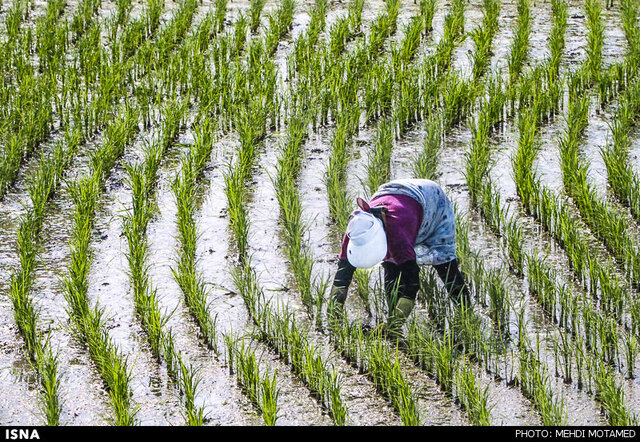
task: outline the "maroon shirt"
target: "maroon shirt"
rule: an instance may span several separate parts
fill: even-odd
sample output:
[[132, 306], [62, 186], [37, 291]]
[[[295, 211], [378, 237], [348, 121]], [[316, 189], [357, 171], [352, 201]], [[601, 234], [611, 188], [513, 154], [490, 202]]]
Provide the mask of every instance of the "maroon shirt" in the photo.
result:
[[[387, 210], [385, 230], [387, 238], [387, 244], [388, 252], [384, 261], [400, 265], [408, 261], [415, 260], [416, 256], [414, 248], [417, 236], [423, 217], [423, 209], [418, 201], [409, 196], [390, 194], [373, 198], [369, 203], [370, 207], [385, 206]], [[348, 237], [345, 233], [342, 244], [342, 248], [339, 259], [347, 259], [347, 248], [349, 241]]]

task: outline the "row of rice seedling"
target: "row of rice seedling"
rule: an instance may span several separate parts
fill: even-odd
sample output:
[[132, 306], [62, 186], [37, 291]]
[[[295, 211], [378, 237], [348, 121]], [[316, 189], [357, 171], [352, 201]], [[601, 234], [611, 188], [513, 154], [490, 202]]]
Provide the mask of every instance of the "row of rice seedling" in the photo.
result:
[[104, 311], [97, 303], [91, 308], [88, 291], [89, 287], [88, 279], [92, 264], [91, 243], [97, 202], [109, 174], [124, 151], [125, 145], [130, 142], [138, 130], [139, 115], [136, 109], [128, 108], [123, 111], [123, 116], [110, 123], [105, 130], [104, 141], [98, 150], [92, 154], [91, 170], [86, 177], [78, 179], [70, 184], [69, 189], [74, 205], [72, 234], [70, 244], [70, 262], [68, 272], [64, 277], [64, 296], [68, 306], [68, 312], [74, 331], [87, 346], [90, 354], [106, 386], [115, 415], [113, 420], [118, 425], [133, 425], [135, 418], [135, 406], [131, 403], [130, 370], [127, 359], [116, 346], [107, 331]]
[[289, 33], [292, 27], [293, 21], [293, 15], [295, 8], [295, 0], [282, 0], [280, 6], [276, 11], [276, 13], [268, 16], [269, 24], [265, 38], [266, 53], [273, 55], [275, 52], [281, 39]]
[[571, 94], [569, 101], [568, 125], [564, 135], [560, 140], [559, 145], [562, 163], [562, 171], [565, 190], [574, 200], [585, 222], [597, 238], [604, 243], [620, 265], [624, 267], [625, 273], [630, 280], [636, 285], [640, 282], [640, 253], [630, 232], [629, 222], [614, 208], [600, 198], [593, 185], [587, 182], [588, 166], [588, 161], [578, 155], [582, 135], [588, 123], [588, 110], [589, 100], [585, 97], [579, 98]]
[[[487, 368], [491, 365], [489, 358], [492, 353], [481, 343], [486, 343], [484, 333], [480, 328], [480, 324], [473, 320], [473, 316], [463, 308], [453, 314], [455, 318], [449, 325], [449, 330], [440, 322], [449, 318], [438, 318], [430, 315], [429, 319], [415, 316], [408, 326], [407, 337], [407, 351], [410, 358], [422, 369], [434, 377], [445, 393], [456, 399], [469, 416], [472, 425], [490, 425], [490, 407], [488, 403], [489, 387], [481, 388], [468, 359], [472, 358], [485, 364]], [[435, 284], [427, 287], [428, 310], [432, 305], [430, 301], [438, 298], [433, 291], [438, 290]], [[468, 357], [458, 349], [462, 341], [464, 344]], [[467, 318], [466, 323], [460, 319]], [[480, 356], [481, 352], [488, 357]]]
[[197, 206], [197, 198], [201, 178], [213, 148], [213, 141], [212, 136], [213, 128], [210, 120], [206, 119], [196, 127], [195, 140], [193, 147], [182, 159], [180, 172], [173, 182], [173, 189], [178, 208], [177, 217], [180, 244], [177, 266], [172, 272], [185, 297], [185, 302], [191, 314], [195, 319], [200, 329], [202, 336], [208, 347], [218, 353], [216, 334], [216, 318], [212, 318], [209, 309], [207, 288], [201, 272], [197, 270], [196, 245], [198, 235], [195, 220], [195, 214]]
[[146, 231], [154, 212], [154, 189], [160, 164], [166, 151], [174, 141], [184, 120], [187, 107], [184, 103], [169, 103], [162, 112], [163, 118], [157, 138], [146, 149], [143, 162], [137, 165], [127, 164], [128, 179], [132, 189], [132, 207], [124, 217], [124, 234], [127, 239], [129, 250], [127, 256], [136, 312], [140, 319], [142, 327], [146, 334], [153, 355], [160, 361], [164, 357], [169, 375], [177, 382], [182, 394], [182, 398], [186, 413], [186, 422], [191, 425], [203, 425], [203, 408], [195, 405], [194, 401], [199, 380], [197, 372], [192, 365], [186, 366], [181, 354], [175, 347], [171, 330], [166, 330], [167, 316], [160, 309], [157, 297], [148, 273], [148, 252]]
[[[60, 65], [60, 59], [64, 57], [66, 45], [66, 35], [60, 31], [66, 29], [66, 23], [59, 25], [59, 19], [66, 4], [64, 0], [47, 3], [46, 15], [37, 20], [36, 40], [20, 35], [25, 40], [14, 46], [10, 45], [11, 39], [3, 47], [3, 64], [9, 72], [13, 66], [16, 71], [15, 84], [8, 83], [18, 90], [18, 94], [5, 94], [6, 99], [3, 103], [3, 112], [7, 131], [0, 163], [0, 197], [3, 197], [8, 187], [16, 179], [18, 171], [25, 158], [47, 137], [53, 124], [53, 109], [52, 102], [55, 96], [56, 85], [53, 77], [57, 72]], [[30, 52], [32, 48], [39, 53], [41, 64], [47, 61], [40, 50], [57, 54], [58, 62], [56, 66], [50, 66], [46, 73], [39, 74], [46, 69], [41, 65], [39, 70], [32, 64]], [[62, 38], [53, 38], [47, 30]], [[42, 48], [48, 44], [47, 50]]]
[[[259, 300], [260, 292], [255, 275], [251, 268], [247, 250], [248, 220], [245, 203], [246, 193], [244, 182], [251, 176], [253, 163], [256, 155], [256, 145], [264, 135], [266, 123], [266, 115], [262, 115], [262, 120], [245, 121], [239, 120], [239, 129], [241, 140], [239, 155], [236, 163], [225, 176], [226, 190], [228, 200], [232, 231], [240, 253], [240, 266], [233, 271], [234, 278], [238, 291], [242, 296], [255, 323], [261, 331], [260, 338], [275, 349], [287, 363], [291, 364], [294, 371], [329, 410], [335, 422], [339, 424], [345, 424], [346, 413], [342, 406], [342, 411], [338, 410], [341, 406], [338, 383], [328, 385], [327, 381], [336, 378], [335, 372], [328, 369], [326, 363], [319, 357], [310, 357], [317, 353], [298, 328], [290, 314], [283, 315], [273, 314], [269, 306]], [[323, 14], [314, 14], [315, 20], [323, 20]], [[286, 333], [280, 340], [277, 333]], [[291, 345], [293, 339], [297, 339], [296, 345]], [[321, 1], [317, 7], [324, 9]], [[228, 346], [232, 345], [232, 340], [228, 339]]]
[[[364, 84], [365, 97], [363, 106], [369, 121], [374, 117], [382, 117], [377, 126], [374, 144], [368, 154], [366, 189], [366, 193], [370, 195], [374, 193], [381, 184], [389, 180], [391, 172], [390, 168], [391, 152], [395, 138], [404, 134], [411, 123], [421, 118], [421, 96], [424, 92], [424, 84], [421, 84], [423, 72], [429, 72], [428, 67], [418, 62], [411, 64], [420, 45], [421, 35], [424, 31], [424, 18], [418, 15], [407, 25], [404, 36], [398, 47], [392, 48], [390, 66], [383, 60], [373, 70], [372, 79], [367, 79]], [[367, 97], [369, 90], [377, 91], [372, 104]], [[388, 92], [384, 94], [379, 91], [386, 88]], [[436, 58], [430, 58], [429, 61], [435, 62]], [[372, 108], [378, 110], [372, 112]]]
[[262, 374], [260, 370], [259, 361], [256, 357], [255, 350], [251, 342], [246, 343], [245, 338], [239, 339], [235, 339], [229, 335], [225, 335], [225, 339], [227, 351], [227, 357], [230, 373], [235, 372], [238, 380], [243, 390], [249, 397], [253, 405], [257, 407], [262, 415], [265, 423], [269, 426], [273, 426], [277, 423], [279, 409], [278, 405], [279, 389], [277, 385], [277, 373], [270, 374], [269, 372]]
[[602, 156], [607, 168], [607, 177], [612, 190], [623, 205], [627, 206], [634, 217], [640, 220], [640, 180], [637, 173], [633, 169], [629, 151], [632, 143], [629, 135], [634, 124], [640, 115], [640, 108], [638, 108], [638, 100], [640, 96], [640, 81], [635, 80], [625, 91], [620, 98], [618, 110], [611, 124], [612, 140], [602, 151]]
[[[220, 110], [207, 106], [210, 112], [223, 112], [236, 130], [240, 138], [240, 147], [236, 155], [235, 164], [230, 164], [228, 170], [224, 173], [225, 189], [228, 205], [229, 221], [241, 265], [248, 259], [248, 244], [249, 222], [247, 206], [248, 189], [245, 184], [251, 175], [258, 152], [259, 145], [266, 135], [269, 113], [264, 104], [274, 103], [275, 85], [276, 79], [275, 66], [272, 59], [273, 53], [268, 52], [261, 39], [253, 42], [248, 52], [248, 65], [246, 72], [239, 65], [232, 89], [234, 94], [230, 96], [219, 96], [220, 103], [227, 103], [225, 111], [225, 104], [221, 105]], [[217, 96], [217, 91], [227, 89], [224, 84], [211, 85]], [[282, 3], [281, 8], [284, 12], [275, 12], [276, 16], [288, 16], [284, 10], [290, 5]], [[274, 124], [276, 118], [274, 105], [270, 123]], [[278, 26], [277, 22], [270, 18], [270, 28]], [[224, 63], [220, 60], [215, 67], [221, 69]], [[287, 35], [278, 33], [280, 39]], [[276, 31], [267, 31], [268, 35]], [[216, 76], [222, 79], [224, 75]]]
[[45, 331], [39, 328], [38, 312], [31, 295], [33, 276], [37, 263], [40, 238], [45, 211], [49, 201], [62, 180], [64, 172], [74, 155], [79, 145], [78, 134], [70, 131], [65, 134], [65, 140], [56, 143], [50, 155], [42, 154], [39, 167], [28, 183], [28, 191], [31, 205], [23, 216], [18, 229], [16, 244], [19, 258], [19, 265], [11, 274], [9, 297], [13, 305], [16, 324], [25, 341], [26, 351], [29, 358], [38, 374], [42, 390], [42, 406], [48, 425], [58, 425], [62, 406], [59, 394], [60, 383], [58, 360]]
[[508, 59], [509, 81], [513, 84], [520, 75], [527, 57], [531, 28], [530, 5], [528, 0], [518, 0], [517, 5], [517, 11], [518, 15], [516, 21], [515, 31], [510, 51], [510, 55]]
[[587, 37], [587, 57], [582, 66], [585, 72], [585, 76], [588, 82], [598, 84], [602, 67], [602, 54], [604, 35], [604, 26], [602, 18], [602, 5], [600, 0], [585, 0], [585, 8], [587, 17], [586, 26], [588, 30]]
[[[310, 309], [314, 303], [312, 273], [313, 269], [313, 259], [303, 237], [306, 229], [303, 223], [301, 202], [297, 187], [297, 181], [302, 163], [303, 146], [308, 134], [308, 129], [311, 106], [303, 108], [301, 103], [314, 103], [315, 95], [305, 87], [307, 80], [304, 75], [312, 72], [298, 72], [298, 82], [291, 91], [290, 108], [291, 115], [287, 120], [286, 137], [281, 147], [281, 151], [276, 168], [276, 176], [272, 179], [279, 205], [285, 241], [285, 249], [298, 290], [304, 304]], [[311, 22], [305, 38], [314, 38], [310, 32], [318, 33], [323, 30], [319, 27], [324, 21], [324, 15], [326, 11], [326, 5], [322, 0], [315, 3]], [[315, 46], [308, 44], [306, 50], [306, 60], [308, 64], [313, 64]]]
[[[502, 271], [488, 268], [479, 255], [470, 249], [467, 224], [458, 216], [457, 231], [458, 254], [476, 299], [476, 305], [488, 308], [493, 325], [492, 329], [486, 329], [479, 313], [466, 309], [458, 309], [451, 319], [437, 321], [444, 313], [436, 301], [428, 304], [431, 320], [436, 322], [435, 327], [410, 328], [408, 338], [417, 348], [411, 353], [419, 356], [418, 362], [425, 365], [433, 372], [447, 391], [458, 396], [463, 404], [472, 404], [477, 408], [468, 410], [471, 419], [477, 419], [479, 425], [487, 415], [486, 390], [482, 395], [477, 387], [471, 398], [463, 396], [456, 371], [465, 366], [458, 366], [457, 359], [462, 355], [459, 351], [461, 343], [471, 359], [479, 363], [498, 380], [506, 379], [507, 385], [517, 385], [525, 396], [529, 398], [540, 413], [545, 425], [559, 425], [566, 421], [566, 412], [562, 398], [558, 398], [552, 387], [546, 366], [542, 362], [544, 358], [538, 346], [534, 347], [527, 333], [524, 321], [524, 306], [517, 311], [518, 333], [517, 341], [513, 341], [508, 327], [510, 323], [509, 311], [516, 308], [510, 294], [511, 290]], [[513, 352], [508, 347], [509, 342], [514, 342], [519, 371], [514, 375]], [[425, 282], [427, 287], [434, 287], [433, 282]], [[445, 322], [449, 322], [448, 332]]]
[[[198, 196], [204, 171], [213, 149], [213, 133], [215, 128], [205, 109], [201, 120], [194, 124], [195, 138], [193, 146], [182, 158], [180, 171], [173, 183], [173, 190], [177, 203], [177, 223], [180, 244], [178, 253], [177, 266], [172, 272], [185, 297], [185, 302], [189, 311], [196, 321], [206, 344], [217, 354], [219, 353], [216, 335], [216, 326], [217, 318], [212, 318], [209, 311], [208, 292], [201, 272], [197, 270], [196, 245], [198, 236], [195, 217], [198, 203]], [[201, 36], [213, 32], [217, 34], [222, 31], [226, 14], [226, 1], [217, 1], [215, 15], [209, 15], [200, 25], [194, 37], [199, 44]], [[201, 58], [204, 65], [207, 56], [206, 51], [210, 45], [197, 44], [193, 49], [203, 51], [193, 56]], [[236, 21], [235, 38], [240, 39], [238, 29], [246, 31], [242, 17]], [[214, 43], [224, 39], [224, 35]], [[236, 56], [240, 56], [240, 52], [236, 51]], [[191, 47], [191, 42], [184, 46]], [[199, 62], [194, 66], [202, 66]]]
[[398, 350], [391, 348], [378, 331], [366, 335], [359, 323], [349, 323], [344, 317], [342, 321], [332, 321], [330, 325], [330, 337], [336, 348], [348, 362], [355, 366], [362, 373], [367, 375], [372, 381], [380, 393], [389, 400], [394, 408], [399, 414], [404, 425], [411, 426], [421, 425], [421, 417], [416, 396], [402, 370]]
[[[631, 71], [626, 77], [626, 90], [619, 98], [619, 106], [611, 124], [612, 141], [600, 152], [607, 168], [607, 179], [614, 193], [623, 205], [628, 207], [635, 218], [640, 220], [640, 188], [637, 175], [630, 164], [629, 151], [631, 143], [628, 133], [638, 118], [637, 100], [639, 91], [638, 81], [636, 77], [637, 69]], [[638, 27], [638, 2], [629, 0], [624, 0], [621, 5], [625, 35], [627, 40], [627, 54], [623, 63], [632, 66], [638, 66], [640, 62], [640, 31]]]
[[598, 86], [601, 106], [605, 105], [612, 99], [636, 77], [640, 63], [640, 33], [638, 30], [638, 2], [635, 0], [621, 0], [620, 7], [623, 28], [627, 44], [626, 50], [627, 52], [623, 60], [617, 61], [606, 67], [600, 72]]
[[473, 64], [472, 73], [474, 81], [480, 79], [485, 73], [489, 64], [490, 58], [492, 51], [493, 39], [498, 28], [498, 19], [500, 12], [501, 5], [499, 0], [483, 0], [483, 18], [482, 23], [471, 31], [470, 35], [474, 42], [476, 49], [473, 55]]
[[312, 394], [329, 413], [335, 425], [346, 425], [348, 413], [342, 397], [340, 377], [336, 370], [312, 343], [307, 330], [297, 322], [292, 311], [282, 305], [272, 307], [270, 302], [266, 301], [253, 267], [247, 262], [233, 270], [233, 277], [236, 288], [242, 297], [249, 312], [258, 330], [257, 338], [274, 349], [285, 362], [290, 365], [295, 375], [308, 387]]
[[[239, 249], [240, 264], [232, 271], [237, 290], [242, 296], [254, 322], [260, 331], [259, 339], [274, 348], [284, 361], [292, 366], [294, 373], [307, 385], [314, 396], [327, 408], [335, 423], [342, 426], [346, 423], [346, 412], [340, 394], [340, 386], [335, 369], [329, 367], [310, 342], [303, 331], [297, 324], [291, 313], [274, 310], [264, 301], [254, 271], [251, 267], [247, 246], [248, 226], [249, 221], [245, 204], [246, 193], [244, 183], [251, 175], [253, 162], [257, 153], [255, 149], [256, 145], [264, 135], [256, 136], [257, 131], [251, 129], [258, 127], [264, 133], [266, 122], [266, 114], [262, 121], [244, 122], [240, 120], [240, 124], [254, 124], [253, 128], [246, 127], [246, 131], [240, 129], [241, 143], [238, 159], [225, 176], [226, 190], [229, 207], [231, 229]], [[301, 143], [301, 138], [296, 136], [303, 126], [289, 125], [294, 127], [293, 137]], [[288, 160], [295, 160], [296, 156], [288, 156], [282, 160], [281, 165]], [[232, 345], [232, 338], [226, 338], [227, 346]], [[323, 18], [320, 14], [315, 14], [316, 20]], [[323, 1], [317, 3], [322, 10]]]

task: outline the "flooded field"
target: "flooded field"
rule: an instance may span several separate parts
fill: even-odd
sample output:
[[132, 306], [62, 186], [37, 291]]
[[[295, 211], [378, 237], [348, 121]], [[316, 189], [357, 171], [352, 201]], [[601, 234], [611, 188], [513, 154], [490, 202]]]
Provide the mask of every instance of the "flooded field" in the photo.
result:
[[[0, 425], [636, 425], [640, 409], [640, 160], [640, 77], [640, 2], [636, 0], [177, 0], [5, 0], [0, 6], [0, 322]], [[431, 266], [423, 267], [417, 301], [399, 346], [382, 335], [389, 311], [381, 266], [355, 272], [341, 322], [329, 317], [330, 292], [346, 225], [358, 197], [368, 198], [386, 181], [408, 178], [433, 179], [456, 207], [458, 258], [471, 292], [471, 306], [454, 304]]]

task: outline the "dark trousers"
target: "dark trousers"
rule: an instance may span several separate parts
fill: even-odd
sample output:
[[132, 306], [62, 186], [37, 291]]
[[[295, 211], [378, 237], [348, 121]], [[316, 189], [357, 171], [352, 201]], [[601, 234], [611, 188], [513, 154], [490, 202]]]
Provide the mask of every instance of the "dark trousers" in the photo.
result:
[[455, 302], [459, 304], [464, 301], [467, 306], [470, 305], [470, 293], [468, 287], [465, 282], [464, 276], [460, 270], [458, 264], [458, 260], [455, 259], [447, 263], [433, 266], [441, 279], [442, 280], [449, 295]]
[[[411, 264], [407, 263], [399, 266], [390, 262], [384, 262], [382, 265], [384, 270], [385, 286], [385, 291], [388, 297], [403, 297], [415, 300], [419, 287], [419, 268], [413, 260]], [[458, 260], [455, 259], [447, 263], [433, 266], [443, 283], [450, 297], [459, 304], [463, 299], [468, 306], [470, 299], [470, 293], [464, 277], [458, 266]]]

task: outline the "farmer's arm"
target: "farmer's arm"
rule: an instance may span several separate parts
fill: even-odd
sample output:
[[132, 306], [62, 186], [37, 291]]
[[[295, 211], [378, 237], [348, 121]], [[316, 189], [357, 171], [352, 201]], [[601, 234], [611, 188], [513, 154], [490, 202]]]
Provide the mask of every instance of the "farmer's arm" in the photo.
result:
[[347, 258], [347, 248], [349, 240], [348, 236], [346, 234], [343, 239], [342, 248], [339, 258], [338, 264], [338, 268], [335, 275], [331, 292], [331, 296], [332, 300], [342, 303], [346, 300], [347, 291], [353, 277], [356, 268], [350, 264]]

